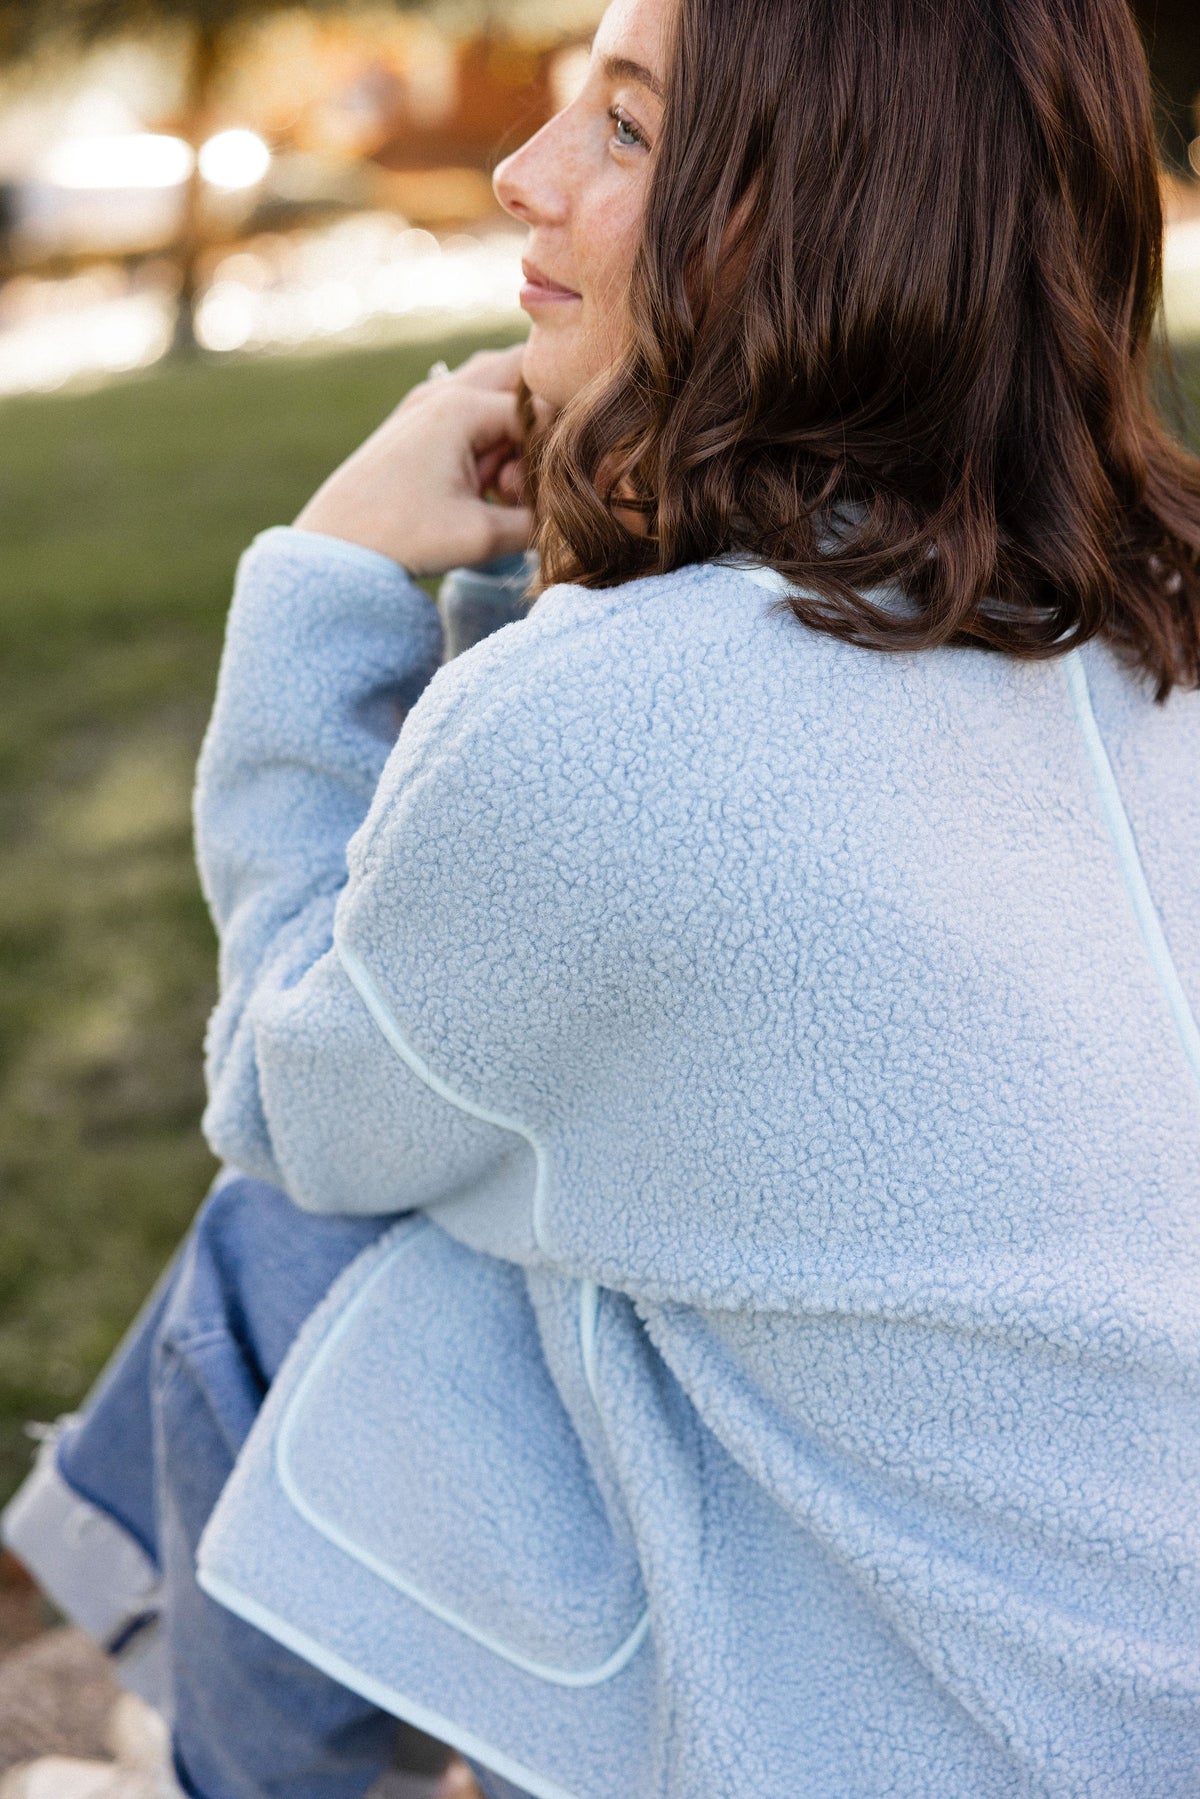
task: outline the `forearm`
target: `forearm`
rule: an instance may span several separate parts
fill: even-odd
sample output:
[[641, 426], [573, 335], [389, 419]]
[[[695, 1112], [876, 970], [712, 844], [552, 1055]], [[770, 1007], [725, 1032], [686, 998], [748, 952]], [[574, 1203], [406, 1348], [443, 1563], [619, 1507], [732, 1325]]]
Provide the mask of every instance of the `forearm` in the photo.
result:
[[421, 785], [432, 753], [428, 730], [440, 709], [396, 734], [441, 660], [443, 630], [435, 606], [404, 570], [432, 572], [525, 551], [534, 521], [520, 505], [491, 505], [485, 496], [520, 454], [521, 428], [515, 393], [519, 355], [511, 352], [476, 357], [443, 383], [421, 384], [309, 502], [296, 529], [266, 532], [244, 556], [239, 573], [214, 713], [199, 769], [196, 817], [201, 876], [221, 942], [220, 998], [208, 1035], [206, 1133], [217, 1154], [284, 1184], [302, 1202], [324, 1210], [392, 1210], [454, 1188], [508, 1147], [507, 1138], [435, 1097], [381, 1032], [333, 951], [334, 911], [351, 886], [347, 854], [378, 799], [386, 763]]
[[387, 722], [390, 698], [415, 697], [441, 659], [442, 631], [434, 605], [398, 566], [381, 555], [307, 532], [279, 528], [262, 534], [241, 558], [214, 711], [200, 759], [196, 803], [197, 847], [202, 881], [222, 937], [237, 914], [269, 901], [273, 913], [291, 916], [310, 894], [344, 878], [346, 844], [365, 816], [395, 737]]
[[221, 946], [220, 999], [209, 1030], [210, 1131], [257, 1173], [278, 1178], [261, 1107], [250, 1006], [254, 993], [295, 982], [328, 949], [334, 904], [346, 877], [346, 845], [366, 815], [395, 737], [393, 701], [411, 704], [437, 665], [442, 633], [434, 605], [397, 565], [380, 555], [310, 533], [279, 528], [257, 539], [240, 563], [214, 712], [200, 761], [196, 799], [197, 857]]

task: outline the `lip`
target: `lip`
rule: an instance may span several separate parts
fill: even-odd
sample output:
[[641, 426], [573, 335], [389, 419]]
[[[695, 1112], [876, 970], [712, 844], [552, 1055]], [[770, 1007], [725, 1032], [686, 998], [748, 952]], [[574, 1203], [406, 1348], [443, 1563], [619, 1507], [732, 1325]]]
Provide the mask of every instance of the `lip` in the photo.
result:
[[523, 309], [533, 306], [558, 305], [580, 301], [582, 295], [555, 281], [530, 261], [523, 259], [522, 268], [525, 279], [520, 295], [520, 303]]

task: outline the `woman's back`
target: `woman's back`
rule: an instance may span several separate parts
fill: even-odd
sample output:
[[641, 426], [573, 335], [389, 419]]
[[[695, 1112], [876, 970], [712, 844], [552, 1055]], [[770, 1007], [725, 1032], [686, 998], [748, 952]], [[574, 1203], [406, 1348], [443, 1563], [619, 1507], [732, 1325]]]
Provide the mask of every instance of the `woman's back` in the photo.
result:
[[[1186, 1793], [1193, 1778], [1198, 1676], [1192, 1511], [1199, 1474], [1200, 1094], [1189, 992], [1198, 995], [1200, 805], [1181, 772], [1199, 762], [1200, 698], [1182, 692], [1161, 708], [1100, 648], [1036, 664], [960, 650], [884, 657], [802, 629], [750, 575], [710, 565], [600, 593], [567, 587], [438, 677], [409, 722], [351, 857], [351, 883], [334, 932], [342, 967], [389, 1037], [398, 1084], [416, 1071], [442, 1101], [497, 1134], [488, 1165], [427, 1207], [439, 1227], [337, 1302], [339, 1352], [325, 1364], [320, 1329], [271, 1403], [292, 1457], [282, 1491], [260, 1456], [255, 1530], [221, 1513], [208, 1557], [222, 1597], [236, 1604], [262, 1531], [344, 1580], [347, 1548], [421, 1596], [390, 1628], [412, 1681], [437, 1680], [424, 1603], [494, 1645], [456, 1710], [490, 1743], [526, 1705], [579, 1756], [581, 1722], [546, 1667], [588, 1677], [597, 1793], [614, 1777], [643, 1792], [664, 1756], [670, 1793], [742, 1792], [759, 1755], [764, 1791], [784, 1793], [779, 1753], [802, 1790], [825, 1794], [1059, 1792]], [[291, 999], [260, 1023], [259, 1058], [277, 1125], [330, 1115], [310, 1017]], [[472, 1336], [439, 1358], [429, 1341], [471, 1282]], [[510, 1404], [520, 1426], [480, 1455], [480, 1418]], [[521, 1767], [549, 1771], [555, 1755], [517, 1723]], [[662, 1682], [695, 1716], [656, 1721], [651, 1695]], [[502, 1260], [465, 1263], [441, 1231]], [[469, 1482], [487, 1466], [486, 1505]]]
[[[1200, 696], [1179, 692], [1163, 707], [1099, 645], [1048, 663], [1023, 664], [966, 650], [886, 658], [798, 629], [756, 581], [731, 569], [701, 568], [600, 595], [561, 589], [446, 680], [463, 687], [453, 751], [472, 766], [456, 805], [455, 910], [431, 922], [450, 961], [479, 943], [495, 975], [439, 996], [435, 1050], [415, 991], [397, 998], [419, 1054], [495, 1112], [521, 1120], [550, 1160], [566, 1135], [589, 1160], [588, 1192], [565, 1174], [544, 1180], [536, 1229], [544, 1250], [639, 1292], [714, 1305], [788, 1302], [835, 1267], [838, 1279], [967, 1279], [981, 1265], [995, 1286], [1037, 1260], [1050, 1290], [1068, 1266], [1076, 1301], [1152, 1267], [1156, 1233], [1174, 1258], [1177, 1230], [1191, 1230], [1200, 1153], [1200, 1048], [1185, 996], [1200, 1010], [1200, 806]], [[533, 868], [497, 902], [495, 870], [469, 846], [474, 827], [525, 843]], [[412, 918], [437, 871], [409, 853], [387, 876], [388, 902]], [[510, 1008], [540, 1027], [522, 1050], [508, 1040]]]

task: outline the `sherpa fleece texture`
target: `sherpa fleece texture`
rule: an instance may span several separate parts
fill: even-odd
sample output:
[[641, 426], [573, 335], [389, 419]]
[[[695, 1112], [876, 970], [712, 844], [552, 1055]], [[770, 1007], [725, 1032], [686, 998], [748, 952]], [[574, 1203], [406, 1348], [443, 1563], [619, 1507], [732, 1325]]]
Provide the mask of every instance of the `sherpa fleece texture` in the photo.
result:
[[1039, 665], [964, 650], [885, 657], [802, 630], [756, 573], [710, 564], [596, 593], [566, 586], [433, 677], [390, 753], [370, 724], [381, 690], [422, 678], [438, 655], [434, 609], [391, 563], [299, 532], [271, 531], [243, 559], [197, 801], [201, 864], [222, 939], [222, 992], [209, 1043], [213, 1148], [320, 1211], [415, 1211], [344, 1277], [295, 1347], [201, 1551], [209, 1590], [361, 1690], [442, 1734], [546, 1799], [991, 1799], [1018, 1794], [1195, 1799], [1200, 1781], [1200, 696], [1179, 694], [1162, 708], [1099, 647]]

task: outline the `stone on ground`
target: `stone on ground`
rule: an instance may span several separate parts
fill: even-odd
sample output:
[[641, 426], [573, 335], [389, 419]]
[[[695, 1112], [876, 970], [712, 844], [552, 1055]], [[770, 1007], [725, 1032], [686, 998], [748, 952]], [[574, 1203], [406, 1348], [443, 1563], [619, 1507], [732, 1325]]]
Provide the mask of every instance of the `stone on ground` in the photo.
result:
[[106, 1761], [109, 1756], [109, 1723], [120, 1691], [102, 1651], [79, 1631], [66, 1627], [49, 1631], [0, 1660], [0, 1774], [21, 1763], [51, 1755], [86, 1761]]
[[123, 1768], [113, 1763], [56, 1756], [49, 1756], [9, 1771], [0, 1782], [0, 1799], [165, 1799], [164, 1789], [151, 1775], [143, 1771]]
[[[113, 1677], [107, 1656], [81, 1632], [60, 1626], [0, 1658], [0, 1799], [181, 1799], [170, 1772], [168, 1735], [162, 1719], [146, 1703], [123, 1691]], [[466, 1765], [454, 1758], [447, 1767], [445, 1749], [400, 1726], [397, 1747], [403, 1765], [377, 1781], [367, 1799], [480, 1799]]]

